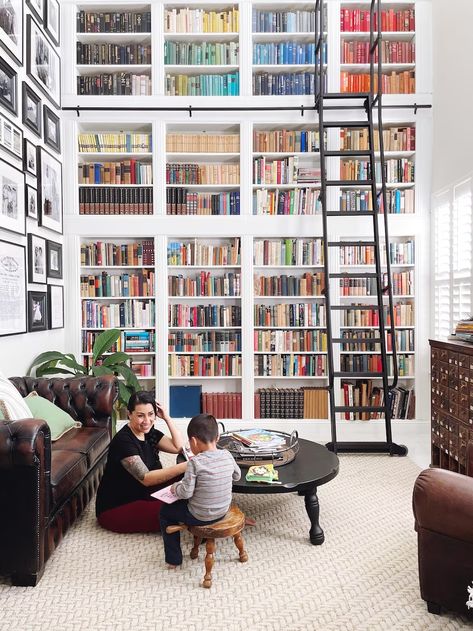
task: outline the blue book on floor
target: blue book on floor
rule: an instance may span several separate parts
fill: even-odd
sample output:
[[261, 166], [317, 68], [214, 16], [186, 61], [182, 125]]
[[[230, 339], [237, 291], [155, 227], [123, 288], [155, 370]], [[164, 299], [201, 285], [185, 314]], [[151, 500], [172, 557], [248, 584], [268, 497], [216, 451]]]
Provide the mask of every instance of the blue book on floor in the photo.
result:
[[187, 386], [181, 385], [170, 386], [170, 416], [173, 418], [190, 418], [201, 413], [201, 397], [202, 385], [191, 385]]

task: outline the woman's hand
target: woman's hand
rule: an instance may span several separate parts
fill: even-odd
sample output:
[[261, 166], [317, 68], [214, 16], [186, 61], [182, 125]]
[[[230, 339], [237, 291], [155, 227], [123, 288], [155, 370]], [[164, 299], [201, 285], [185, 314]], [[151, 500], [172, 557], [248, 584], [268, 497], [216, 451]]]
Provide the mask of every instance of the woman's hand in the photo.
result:
[[158, 446], [159, 449], [164, 452], [177, 454], [182, 450], [183, 444], [183, 440], [180, 432], [175, 425], [173, 421], [161, 405], [156, 401], [157, 416], [163, 420], [167, 425], [171, 435], [171, 437], [165, 436], [159, 441]]

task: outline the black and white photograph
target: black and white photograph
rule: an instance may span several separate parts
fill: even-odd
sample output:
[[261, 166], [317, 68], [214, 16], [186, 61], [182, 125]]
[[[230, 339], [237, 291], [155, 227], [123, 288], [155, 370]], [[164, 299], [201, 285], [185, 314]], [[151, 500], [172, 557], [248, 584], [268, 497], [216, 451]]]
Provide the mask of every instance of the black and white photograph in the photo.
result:
[[42, 124], [41, 107], [41, 99], [31, 88], [26, 82], [23, 82], [22, 97], [22, 120], [24, 124], [38, 136], [41, 137]]
[[44, 0], [26, 0], [26, 3], [39, 22], [42, 23], [43, 19], [44, 9]]
[[26, 255], [25, 246], [4, 241], [0, 241], [0, 336], [11, 335], [25, 333], [27, 328], [26, 293]]
[[47, 277], [61, 279], [63, 274], [62, 273], [62, 269], [63, 265], [62, 260], [62, 244], [48, 240], [46, 245], [47, 249]]
[[28, 331], [32, 332], [39, 331], [47, 330], [47, 293], [40, 291], [28, 291]]
[[28, 281], [31, 283], [46, 283], [47, 275], [46, 240], [43, 238], [31, 233], [28, 233]]
[[25, 192], [25, 198], [26, 210], [27, 216], [34, 219], [38, 219], [38, 196], [37, 189], [30, 185], [26, 183]]
[[6, 150], [20, 160], [23, 160], [23, 133], [22, 129], [0, 113], [0, 147]]
[[46, 31], [57, 47], [60, 43], [60, 5], [58, 0], [44, 0], [45, 5], [44, 10], [44, 26]]
[[44, 142], [60, 154], [61, 148], [60, 119], [46, 104], [43, 107], [44, 114], [44, 118], [43, 122], [44, 126]]
[[64, 290], [63, 286], [57, 285], [48, 285], [48, 323], [49, 329], [56, 329], [64, 327]]
[[13, 167], [4, 161], [0, 159], [0, 228], [24, 235], [26, 223], [24, 199], [25, 189], [25, 180], [23, 172]]
[[23, 165], [23, 170], [28, 174], [37, 177], [37, 150], [35, 145], [29, 140], [26, 137], [24, 140]]
[[39, 180], [38, 184], [39, 212], [39, 221], [40, 225], [62, 234], [63, 213], [62, 208], [62, 166], [60, 162], [43, 148], [38, 146], [38, 166]]
[[15, 70], [8, 65], [4, 59], [0, 58], [0, 104], [16, 115], [17, 115], [17, 74]]
[[23, 0], [0, 0], [0, 44], [21, 66], [23, 63]]
[[27, 72], [41, 89], [48, 97], [56, 107], [60, 107], [60, 58], [57, 52], [47, 38], [34, 19], [29, 15], [27, 19]]

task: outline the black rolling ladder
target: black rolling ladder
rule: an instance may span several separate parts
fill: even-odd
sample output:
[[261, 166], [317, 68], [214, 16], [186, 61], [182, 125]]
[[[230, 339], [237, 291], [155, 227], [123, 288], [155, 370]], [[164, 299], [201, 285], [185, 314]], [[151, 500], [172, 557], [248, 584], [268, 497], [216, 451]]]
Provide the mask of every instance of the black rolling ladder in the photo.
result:
[[[315, 104], [319, 117], [321, 177], [321, 195], [324, 253], [328, 375], [332, 441], [326, 447], [335, 452], [386, 453], [393, 455], [407, 455], [407, 448], [392, 441], [390, 404], [390, 392], [397, 384], [398, 372], [394, 324], [394, 316], [389, 249], [385, 162], [382, 129], [381, 51], [375, 63], [375, 55], [382, 42], [380, 0], [371, 0], [370, 13], [370, 91], [366, 93], [326, 93], [324, 84], [322, 50], [324, 34], [323, 0], [317, 0], [315, 5], [316, 23], [315, 35], [316, 53], [315, 83], [316, 87]], [[360, 305], [359, 309], [377, 311], [379, 324], [372, 337], [332, 337], [332, 314], [336, 311], [345, 311], [355, 308], [351, 305], [332, 305], [330, 293], [331, 283], [354, 278], [374, 279], [376, 287], [376, 302]], [[381, 413], [385, 420], [386, 442], [341, 442], [337, 440], [336, 414], [347, 413]], [[347, 372], [334, 368], [334, 348], [347, 342], [351, 344], [359, 342], [378, 344], [381, 351], [381, 372]], [[335, 386], [339, 389], [342, 380], [359, 380], [380, 378], [382, 382], [383, 401], [381, 405], [335, 405]], [[338, 250], [344, 246], [365, 246], [374, 248], [375, 272], [354, 271], [346, 272], [332, 272], [330, 266], [331, 258], [329, 254], [332, 249]], [[328, 207], [326, 191], [332, 187], [347, 187], [352, 186], [371, 191], [372, 208], [365, 211], [343, 211]], [[346, 222], [356, 222], [360, 216], [372, 217], [372, 239], [360, 241], [329, 241], [331, 219], [337, 217], [346, 218]], [[325, 146], [326, 130], [333, 128], [368, 129], [368, 148], [364, 150], [327, 150]], [[359, 157], [367, 159], [369, 166], [366, 180], [339, 180], [327, 178], [327, 158]], [[383, 297], [388, 297], [389, 328], [392, 342], [393, 381], [389, 384], [385, 312]], [[327, 106], [343, 115], [344, 111], [355, 110], [364, 112], [365, 120], [325, 120]], [[379, 223], [381, 205], [384, 210], [384, 236], [386, 259], [387, 282], [383, 284], [382, 257]], [[374, 133], [374, 114], [377, 110], [377, 124], [379, 132], [379, 160], [381, 167], [381, 182], [376, 181]], [[376, 65], [377, 91], [373, 91]], [[377, 31], [375, 36], [375, 16], [377, 16]]]

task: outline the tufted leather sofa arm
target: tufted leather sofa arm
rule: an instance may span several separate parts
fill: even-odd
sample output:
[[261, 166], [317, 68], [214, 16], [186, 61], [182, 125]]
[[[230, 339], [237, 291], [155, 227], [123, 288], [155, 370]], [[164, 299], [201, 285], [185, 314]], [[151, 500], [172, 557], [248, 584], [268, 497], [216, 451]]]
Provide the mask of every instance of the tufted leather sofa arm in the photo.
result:
[[16, 466], [34, 466], [39, 461], [43, 462], [45, 471], [49, 473], [51, 465], [51, 436], [49, 427], [45, 421], [37, 419], [26, 419], [11, 422], [7, 421], [0, 421], [0, 469], [7, 469]]
[[35, 391], [41, 396], [49, 400], [72, 416], [75, 420], [80, 421], [85, 427], [107, 427], [111, 434], [113, 406], [118, 396], [118, 389], [115, 376], [107, 376], [98, 377], [42, 378], [30, 377], [14, 377], [10, 379], [23, 397], [27, 396], [30, 392]]

